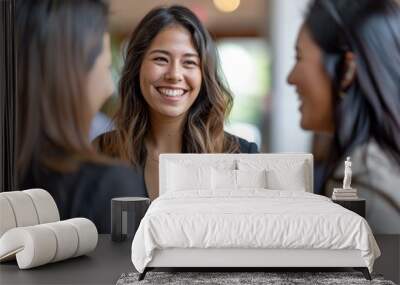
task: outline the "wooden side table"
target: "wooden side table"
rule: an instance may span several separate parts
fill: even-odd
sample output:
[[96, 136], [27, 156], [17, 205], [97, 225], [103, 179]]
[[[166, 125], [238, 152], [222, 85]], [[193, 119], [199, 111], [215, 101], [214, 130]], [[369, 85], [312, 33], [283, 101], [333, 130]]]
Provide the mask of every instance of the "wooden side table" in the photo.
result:
[[356, 213], [362, 217], [365, 218], [366, 206], [366, 200], [364, 199], [357, 199], [353, 200], [332, 200], [333, 202], [338, 204], [347, 209], [352, 211]]

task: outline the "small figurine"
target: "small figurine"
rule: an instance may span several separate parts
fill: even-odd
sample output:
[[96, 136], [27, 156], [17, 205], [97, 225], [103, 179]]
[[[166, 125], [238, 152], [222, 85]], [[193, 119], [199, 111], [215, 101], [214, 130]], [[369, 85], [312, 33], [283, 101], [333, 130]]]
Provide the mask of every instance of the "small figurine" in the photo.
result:
[[343, 188], [334, 188], [334, 190], [332, 196], [332, 200], [357, 200], [358, 198], [357, 189], [351, 187], [352, 177], [352, 170], [351, 166], [352, 166], [351, 158], [347, 156], [345, 163], [344, 177], [343, 184]]
[[350, 157], [347, 157], [347, 158], [344, 164], [345, 164], [344, 176], [343, 185], [343, 189], [351, 189], [352, 171], [351, 167], [352, 163]]

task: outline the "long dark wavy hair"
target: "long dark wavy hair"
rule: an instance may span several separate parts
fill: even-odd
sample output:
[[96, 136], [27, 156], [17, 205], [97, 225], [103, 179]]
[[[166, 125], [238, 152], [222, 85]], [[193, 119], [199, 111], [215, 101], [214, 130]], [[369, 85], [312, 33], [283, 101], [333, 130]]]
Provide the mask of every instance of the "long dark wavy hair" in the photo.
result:
[[61, 172], [67, 172], [74, 171], [82, 161], [98, 161], [95, 150], [90, 144], [88, 133], [92, 114], [88, 110], [88, 100], [86, 90], [87, 76], [101, 52], [103, 47], [103, 36], [107, 29], [108, 19], [108, 4], [100, 0], [84, 0], [80, 1], [60, 0], [17, 0], [16, 13], [17, 83], [17, 170], [19, 179], [22, 180], [29, 169], [35, 171], [41, 167]]
[[[325, 174], [325, 181], [332, 176], [339, 163], [357, 147], [366, 143], [373, 139], [392, 160], [400, 167], [400, 26], [400, 4], [395, 0], [315, 0], [311, 4], [307, 14], [305, 23], [315, 41], [324, 52], [324, 63], [332, 82], [335, 129], [332, 145], [332, 150]], [[343, 91], [340, 86], [344, 76], [345, 54], [348, 50], [354, 53], [357, 68], [355, 80], [347, 90]], [[345, 92], [345, 96], [339, 96], [339, 92]]]
[[139, 73], [143, 58], [152, 41], [160, 31], [171, 25], [180, 25], [190, 32], [195, 47], [199, 55], [201, 63], [202, 84], [199, 95], [189, 110], [183, 132], [183, 147], [182, 152], [191, 153], [206, 153], [239, 152], [239, 145], [236, 138], [224, 133], [224, 121], [231, 109], [233, 102], [232, 95], [222, 79], [216, 48], [211, 37], [194, 13], [187, 8], [177, 5], [168, 7], [161, 7], [151, 10], [141, 21], [131, 35], [125, 57], [125, 61], [119, 86], [119, 91], [121, 98], [120, 106], [114, 118], [116, 129], [111, 135], [106, 135], [101, 139], [100, 146], [101, 151], [118, 158], [129, 162], [135, 166], [143, 166], [147, 155], [145, 144], [145, 138], [150, 129], [149, 108], [141, 92], [139, 80]]

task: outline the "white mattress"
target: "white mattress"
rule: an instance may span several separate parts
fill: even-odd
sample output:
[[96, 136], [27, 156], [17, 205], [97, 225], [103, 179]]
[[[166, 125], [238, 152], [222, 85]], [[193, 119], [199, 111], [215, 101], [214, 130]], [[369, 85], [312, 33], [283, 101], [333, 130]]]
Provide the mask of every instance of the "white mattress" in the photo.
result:
[[179, 248], [230, 248], [309, 249], [360, 250], [363, 260], [371, 272], [374, 261], [380, 254], [379, 249], [367, 223], [362, 217], [332, 202], [328, 198], [310, 193], [294, 191], [278, 191], [255, 189], [248, 189], [229, 193], [221, 192], [221, 197], [209, 196], [199, 196], [198, 191], [172, 192], [164, 194], [153, 202], [142, 221], [134, 238], [132, 246], [132, 261], [136, 269], [141, 273], [152, 259], [156, 249]]

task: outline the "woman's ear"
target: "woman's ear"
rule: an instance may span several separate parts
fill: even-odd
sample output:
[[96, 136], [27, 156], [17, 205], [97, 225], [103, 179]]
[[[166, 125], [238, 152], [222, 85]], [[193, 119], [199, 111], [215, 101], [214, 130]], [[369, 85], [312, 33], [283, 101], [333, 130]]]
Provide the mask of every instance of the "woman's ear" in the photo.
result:
[[346, 52], [345, 54], [344, 67], [344, 73], [342, 77], [341, 84], [341, 89], [343, 90], [347, 90], [354, 81], [355, 79], [357, 66], [356, 65], [355, 57], [354, 53], [350, 52]]

